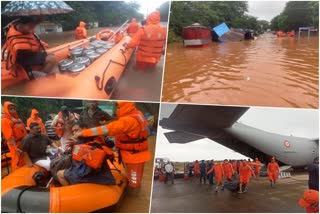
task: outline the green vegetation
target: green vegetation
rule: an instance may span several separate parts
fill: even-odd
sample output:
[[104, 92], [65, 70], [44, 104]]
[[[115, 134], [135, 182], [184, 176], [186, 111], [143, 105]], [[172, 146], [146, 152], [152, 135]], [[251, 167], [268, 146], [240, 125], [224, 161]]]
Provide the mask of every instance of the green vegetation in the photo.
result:
[[[145, 18], [144, 15], [138, 12], [140, 5], [134, 2], [112, 1], [67, 1], [66, 3], [74, 9], [74, 11], [70, 13], [66, 14], [49, 15], [45, 17], [45, 21], [51, 21], [61, 23], [64, 31], [70, 30], [74, 30], [78, 25], [81, 20], [87, 23], [94, 22], [98, 22], [100, 27], [108, 27], [111, 25], [120, 25], [129, 19], [130, 21], [134, 16], [139, 22]], [[159, 8], [161, 15], [161, 21], [168, 22], [169, 2], [164, 2]], [[17, 17], [11, 17], [1, 16], [2, 20], [2, 26], [4, 26]], [[1, 1], [1, 10], [10, 2], [8, 1]]]
[[[142, 14], [138, 12], [140, 5], [136, 3], [132, 2], [112, 1], [70, 1], [65, 2], [75, 10], [71, 13], [65, 14], [50, 15], [45, 17], [45, 21], [53, 21], [62, 24], [63, 30], [74, 30], [81, 20], [87, 23], [92, 22], [99, 22], [99, 26], [103, 27], [107, 27], [110, 25], [120, 25], [127, 20], [134, 17], [138, 20], [142, 20], [144, 18]], [[2, 26], [3, 26], [10, 22], [13, 18], [2, 16]], [[1, 1], [1, 9], [3, 9], [5, 5], [9, 3], [7, 0], [7, 2]]]
[[215, 26], [224, 22], [230, 27], [236, 28], [251, 29], [256, 31], [260, 33], [266, 31], [269, 27], [268, 21], [260, 21], [255, 17], [245, 14], [248, 10], [248, 2], [244, 1], [215, 1], [209, 2], [205, 1], [197, 2], [188, 2], [180, 1], [178, 2], [171, 2], [171, 10], [169, 28], [168, 42], [175, 42], [181, 40], [181, 34], [183, 27], [190, 25], [194, 23], [199, 23], [203, 25], [211, 28]]
[[319, 1], [291, 1], [287, 2], [286, 6], [282, 13], [275, 17], [271, 20], [271, 29], [274, 30], [284, 30], [282, 31], [298, 30], [299, 27], [313, 27], [318, 28], [319, 22]]
[[[83, 110], [79, 109], [79, 107], [81, 107], [85, 106], [86, 102], [86, 101], [79, 100], [61, 99], [49, 99], [37, 98], [15, 97], [2, 97], [2, 106], [6, 100], [15, 103], [17, 107], [17, 111], [19, 115], [23, 122], [27, 122], [25, 121], [30, 117], [31, 111], [34, 107], [35, 108], [39, 111], [39, 116], [45, 121], [48, 114], [56, 114], [60, 111], [60, 107], [64, 105], [68, 106], [70, 110], [79, 113]], [[103, 105], [105, 106], [109, 105], [113, 105], [114, 102], [108, 101], [101, 101], [100, 100], [99, 105]]]
[[[81, 107], [85, 107], [87, 102], [86, 100], [81, 100], [59, 99], [48, 99], [38, 98], [16, 97], [2, 97], [2, 107], [5, 101], [9, 101], [15, 103], [17, 107], [17, 111], [22, 121], [26, 123], [27, 120], [30, 116], [32, 108], [36, 108], [39, 112], [39, 116], [45, 121], [49, 114], [57, 114], [60, 110], [61, 106], [66, 105], [72, 112], [81, 113], [82, 109]], [[136, 103], [137, 108], [144, 113], [148, 112], [149, 113], [155, 116], [155, 120], [157, 120], [159, 112], [159, 104], [155, 103]], [[114, 101], [99, 101], [99, 106], [107, 106], [114, 105]], [[154, 124], [157, 125], [157, 122]], [[156, 126], [155, 129], [156, 131]]]

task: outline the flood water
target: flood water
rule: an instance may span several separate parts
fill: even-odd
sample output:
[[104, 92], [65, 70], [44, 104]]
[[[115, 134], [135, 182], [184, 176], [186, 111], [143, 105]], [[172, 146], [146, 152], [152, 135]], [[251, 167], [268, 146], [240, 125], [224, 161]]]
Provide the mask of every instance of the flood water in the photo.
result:
[[204, 48], [184, 48], [181, 43], [169, 44], [167, 50], [163, 88], [162, 100], [168, 102], [178, 102], [212, 104], [266, 106], [304, 108], [318, 108], [319, 84], [319, 76], [318, 72], [319, 68], [319, 39], [317, 36], [296, 38], [279, 38], [269, 33], [261, 35], [257, 40], [248, 41], [219, 43], [213, 43]]

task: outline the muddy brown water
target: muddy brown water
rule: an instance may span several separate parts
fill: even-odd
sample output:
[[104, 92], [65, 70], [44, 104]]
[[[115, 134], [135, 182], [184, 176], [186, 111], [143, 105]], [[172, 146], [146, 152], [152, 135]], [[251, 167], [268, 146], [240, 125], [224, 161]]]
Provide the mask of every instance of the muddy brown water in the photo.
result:
[[295, 38], [278, 38], [271, 34], [262, 34], [257, 40], [239, 42], [213, 43], [204, 48], [185, 48], [179, 43], [169, 44], [167, 50], [163, 89], [162, 100], [168, 102], [200, 103], [205, 104], [239, 105], [284, 107], [307, 108], [318, 108], [319, 84], [319, 76], [318, 72], [319, 68], [319, 40], [318, 36]]

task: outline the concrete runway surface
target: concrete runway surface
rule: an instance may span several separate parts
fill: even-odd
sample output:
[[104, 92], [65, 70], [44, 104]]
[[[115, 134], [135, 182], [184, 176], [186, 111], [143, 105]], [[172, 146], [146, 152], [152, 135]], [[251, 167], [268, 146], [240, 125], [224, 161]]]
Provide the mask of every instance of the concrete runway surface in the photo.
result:
[[279, 180], [275, 187], [271, 188], [267, 177], [252, 178], [247, 193], [240, 194], [231, 192], [225, 188], [224, 191], [215, 192], [215, 186], [209, 186], [209, 184], [200, 184], [199, 179], [194, 177], [188, 179], [190, 180], [176, 179], [174, 185], [169, 182], [166, 184], [157, 180], [154, 181], [152, 198], [151, 211], [155, 213], [171, 212], [173, 213], [180, 212], [191, 213], [189, 212], [200, 213], [213, 212], [226, 213], [252, 213], [256, 212], [263, 213], [298, 213], [305, 212], [303, 208], [299, 207], [297, 203], [303, 193], [308, 187], [308, 175], [305, 173], [293, 173], [292, 177]]

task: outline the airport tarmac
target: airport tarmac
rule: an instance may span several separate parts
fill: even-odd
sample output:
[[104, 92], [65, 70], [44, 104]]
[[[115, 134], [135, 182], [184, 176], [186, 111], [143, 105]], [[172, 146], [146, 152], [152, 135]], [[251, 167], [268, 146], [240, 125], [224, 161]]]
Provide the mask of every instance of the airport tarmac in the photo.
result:
[[152, 199], [151, 212], [158, 213], [170, 212], [174, 213], [178, 212], [183, 213], [183, 212], [188, 213], [192, 212], [196, 213], [215, 212], [224, 213], [245, 212], [252, 213], [256, 212], [279, 213], [298, 213], [305, 212], [303, 208], [299, 207], [297, 203], [303, 193], [308, 187], [308, 174], [304, 172], [302, 173], [292, 173], [292, 177], [279, 180], [275, 187], [271, 188], [267, 177], [252, 178], [247, 193], [240, 194], [236, 193], [233, 193], [226, 189], [217, 193], [215, 191], [215, 186], [209, 186], [209, 184], [200, 184], [198, 178], [193, 177], [188, 180], [180, 179], [175, 179], [174, 185], [169, 182], [166, 184], [157, 180], [154, 181]]

